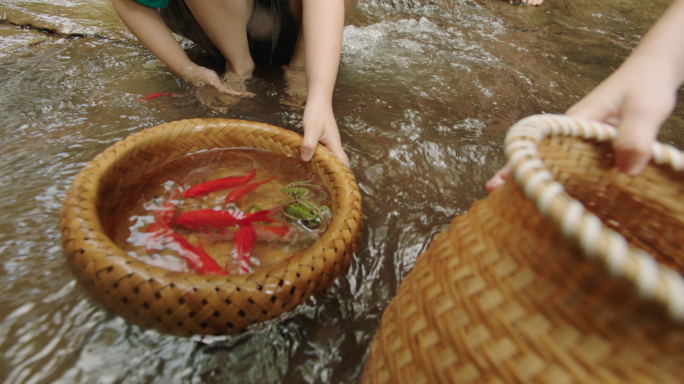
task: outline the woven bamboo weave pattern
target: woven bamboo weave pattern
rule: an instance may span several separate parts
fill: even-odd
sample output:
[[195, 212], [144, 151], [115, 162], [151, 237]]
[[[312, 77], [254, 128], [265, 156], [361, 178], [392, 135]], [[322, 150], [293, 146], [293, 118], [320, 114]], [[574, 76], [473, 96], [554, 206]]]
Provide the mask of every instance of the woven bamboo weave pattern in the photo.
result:
[[[545, 137], [532, 130], [523, 135], [539, 144], [526, 155], [512, 158], [516, 150], [506, 149], [514, 164], [516, 179], [473, 205], [468, 212], [455, 218], [448, 229], [436, 236], [426, 252], [418, 257], [414, 267], [385, 311], [362, 376], [361, 383], [680, 383], [684, 374], [684, 328], [677, 311], [678, 281], [681, 277], [684, 252], [676, 239], [684, 230], [684, 179], [675, 159], [682, 154], [665, 148], [642, 173], [633, 179], [614, 170], [610, 145], [598, 141], [610, 139], [610, 130], [594, 135], [584, 133], [584, 122], [570, 121], [563, 117], [545, 116], [544, 124], [553, 126]], [[598, 227], [588, 223], [564, 194], [578, 200], [586, 211], [600, 219]], [[610, 248], [619, 236], [629, 246], [616, 256], [603, 256], [603, 248]], [[528, 160], [535, 163], [520, 169]], [[646, 250], [654, 259], [635, 248]], [[527, 145], [514, 144], [519, 150]], [[556, 181], [562, 188], [551, 186]]]
[[336, 278], [346, 272], [351, 258], [358, 248], [363, 218], [360, 194], [353, 173], [325, 148], [319, 145], [312, 160], [312, 166], [332, 193], [334, 215], [328, 229], [314, 245], [290, 261], [269, 269], [242, 276], [207, 276], [170, 271], [145, 264], [127, 255], [111, 241], [103, 228], [120, 193], [144, 173], [170, 160], [205, 149], [236, 147], [250, 147], [298, 157], [302, 139], [299, 134], [265, 124], [247, 121], [222, 119], [192, 119], [163, 124], [131, 136], [107, 149], [84, 167], [74, 180], [66, 196], [61, 213], [62, 236], [68, 264], [82, 286], [101, 304], [131, 322], [146, 328], [155, 328], [163, 332], [180, 335], [206, 335], [239, 333], [252, 324], [276, 317], [300, 304], [313, 294], [323, 294]]

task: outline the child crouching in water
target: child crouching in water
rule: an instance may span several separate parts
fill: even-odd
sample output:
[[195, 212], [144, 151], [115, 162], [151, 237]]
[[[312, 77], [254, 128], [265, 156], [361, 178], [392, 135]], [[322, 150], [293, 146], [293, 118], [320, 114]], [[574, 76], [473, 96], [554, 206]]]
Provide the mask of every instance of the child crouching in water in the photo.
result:
[[[280, 62], [289, 66], [285, 69], [305, 68], [307, 96], [303, 119], [304, 138], [301, 149], [302, 160], [309, 161], [319, 141], [331, 150], [346, 165], [350, 162], [342, 148], [339, 132], [332, 110], [332, 97], [340, 59], [344, 24], [358, 0], [111, 0], [116, 13], [143, 45], [183, 80], [196, 86], [211, 85], [221, 92], [244, 97], [254, 96], [245, 90], [244, 80], [250, 78], [255, 67], [255, 60], [274, 64]], [[213, 70], [198, 65], [191, 61], [171, 32], [187, 38], [209, 53], [226, 61], [225, 73], [222, 80]]]

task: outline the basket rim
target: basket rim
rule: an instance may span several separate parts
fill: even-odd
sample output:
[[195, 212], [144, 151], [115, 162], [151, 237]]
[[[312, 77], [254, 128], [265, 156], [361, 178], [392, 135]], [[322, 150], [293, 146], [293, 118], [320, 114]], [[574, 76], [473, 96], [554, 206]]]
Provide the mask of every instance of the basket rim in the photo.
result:
[[[538, 146], [544, 138], [554, 136], [577, 137], [603, 142], [615, 140], [617, 132], [615, 128], [607, 124], [557, 114], [538, 114], [521, 119], [508, 130], [504, 143], [506, 156], [515, 182], [542, 215], [558, 227], [565, 238], [578, 244], [585, 257], [600, 260], [609, 270], [612, 276], [623, 278], [635, 285], [643, 299], [652, 299], [664, 305], [674, 320], [684, 321], [684, 279], [678, 272], [657, 261], [645, 251], [630, 245], [622, 235], [604, 225], [596, 215], [586, 210], [582, 203], [570, 196], [546, 167], [538, 151]], [[684, 154], [673, 146], [655, 141], [652, 146], [653, 164], [669, 166], [673, 170], [681, 173], [684, 167]]]
[[[97, 212], [95, 201], [84, 201], [77, 203], [71, 190], [66, 195], [61, 214], [63, 222], [68, 215], [67, 210], [75, 207], [79, 210], [95, 214], [79, 222], [79, 226], [70, 230], [87, 231], [91, 236], [96, 235], [95, 241], [83, 244], [86, 251], [99, 252], [96, 242], [102, 242], [112, 251], [108, 257], [121, 258], [123, 263], [141, 273], [139, 266], [145, 271], [170, 276], [200, 276], [207, 281], [227, 281], [237, 285], [249, 279], [264, 279], [291, 264], [313, 264], [314, 254], [313, 250], [319, 247], [337, 231], [344, 219], [339, 213], [354, 208], [353, 203], [339, 197], [358, 192], [358, 187], [353, 189], [345, 182], [338, 185], [326, 185], [330, 192], [335, 208], [335, 213], [327, 229], [316, 242], [298, 256], [269, 268], [243, 275], [202, 275], [190, 272], [178, 272], [151, 265], [128, 255], [108, 236]], [[292, 155], [299, 156], [299, 150], [303, 140], [302, 136], [295, 132], [266, 123], [237, 119], [215, 118], [194, 118], [174, 121], [151, 127], [131, 135], [111, 145], [86, 164], [73, 180], [71, 189], [78, 185], [92, 185], [97, 189], [101, 177], [118, 164], [118, 159], [126, 156], [121, 153], [141, 150], [138, 145], [132, 145], [139, 137], [170, 129], [177, 129], [177, 123], [186, 123], [196, 130], [204, 128], [216, 121], [245, 125], [258, 128], [273, 136], [285, 137], [289, 148]], [[338, 173], [345, 168], [351, 174], [350, 169], [345, 165], [327, 148], [319, 143], [315, 149], [314, 154], [309, 162], [315, 162], [318, 157], [332, 158], [338, 168], [329, 173]], [[227, 147], [221, 148], [252, 148], [266, 150], [251, 142], [242, 141], [243, 146]], [[221, 149], [217, 148], [198, 148], [194, 151], [188, 151], [165, 161], [169, 161], [179, 157], [205, 150]], [[108, 167], [100, 167], [103, 161]], [[95, 172], [92, 167], [99, 167]], [[97, 200], [97, 193], [92, 200]]]

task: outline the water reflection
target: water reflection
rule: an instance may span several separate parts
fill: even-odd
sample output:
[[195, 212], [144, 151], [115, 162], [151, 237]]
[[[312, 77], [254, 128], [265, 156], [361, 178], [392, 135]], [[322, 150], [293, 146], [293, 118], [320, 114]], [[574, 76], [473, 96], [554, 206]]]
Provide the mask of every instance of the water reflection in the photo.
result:
[[[484, 183], [504, 161], [501, 145], [505, 131], [516, 120], [533, 113], [564, 111], [617, 67], [670, 1], [643, 2], [546, 0], [542, 7], [511, 6], [507, 1], [437, 0], [361, 1], [345, 33], [342, 63], [335, 93], [335, 110], [344, 144], [364, 198], [365, 226], [362, 245], [345, 278], [339, 280], [330, 295], [316, 300], [292, 313], [236, 337], [184, 339], [142, 330], [102, 310], [85, 296], [64, 264], [58, 218], [62, 199], [75, 174], [96, 155], [116, 141], [148, 127], [175, 120], [196, 117], [225, 117], [258, 120], [301, 132], [301, 110], [286, 103], [281, 73], [257, 73], [255, 99], [224, 110], [204, 106], [195, 94], [131, 37], [105, 0], [36, 1], [7, 0], [0, 4], [0, 84], [0, 116], [4, 124], [0, 168], [0, 306], [0, 370], [3, 383], [210, 383], [239, 382], [274, 383], [342, 383], [356, 381], [382, 312], [413, 264], [435, 234], [446, 228], [453, 217], [466, 211], [474, 201], [485, 196]], [[681, 101], [660, 135], [661, 140], [683, 148], [684, 105]], [[137, 99], [149, 92], [174, 92], [177, 96], [140, 103]]]

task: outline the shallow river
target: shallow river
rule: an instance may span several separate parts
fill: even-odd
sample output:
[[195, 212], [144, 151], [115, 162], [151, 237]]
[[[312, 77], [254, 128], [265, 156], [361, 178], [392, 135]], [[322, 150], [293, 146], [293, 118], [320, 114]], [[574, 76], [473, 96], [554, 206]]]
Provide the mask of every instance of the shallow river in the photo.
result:
[[[257, 73], [258, 96], [228, 109], [211, 108], [200, 102], [191, 88], [183, 84], [131, 36], [106, 0], [0, 0], [0, 147], [0, 380], [4, 383], [356, 383], [383, 311], [431, 238], [486, 194], [484, 183], [504, 162], [502, 143], [506, 128], [524, 116], [541, 112], [561, 113], [619, 66], [647, 30], [668, 5], [669, 1], [548, 0], [540, 7], [517, 6], [501, 0], [361, 0], [345, 30], [342, 61], [333, 104], [345, 147], [364, 198], [365, 226], [362, 245], [345, 277], [339, 280], [330, 295], [312, 301], [289, 316], [268, 323], [239, 336], [185, 339], [142, 330], [103, 310], [82, 291], [65, 265], [58, 218], [62, 200], [74, 176], [97, 154], [128, 135], [165, 122], [191, 117], [221, 117], [257, 120], [301, 132], [301, 111], [283, 100], [284, 86], [281, 73]], [[684, 148], [684, 95], [682, 91], [674, 114], [662, 130], [660, 140]], [[150, 92], [174, 92], [178, 96], [158, 98], [144, 104], [137, 99]]]

